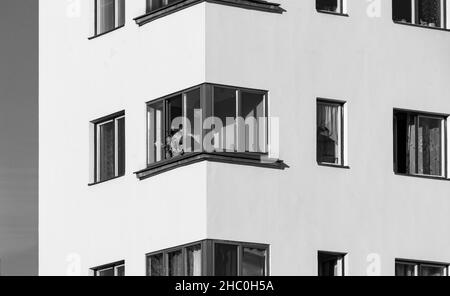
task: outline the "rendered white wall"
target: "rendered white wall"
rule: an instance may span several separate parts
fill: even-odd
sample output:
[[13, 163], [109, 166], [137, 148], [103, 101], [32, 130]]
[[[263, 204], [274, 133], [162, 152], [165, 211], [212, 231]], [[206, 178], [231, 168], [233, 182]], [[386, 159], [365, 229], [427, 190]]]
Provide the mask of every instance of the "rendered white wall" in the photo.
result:
[[[381, 0], [380, 18], [372, 18], [367, 15], [368, 1], [348, 0], [348, 17], [315, 13], [315, 1], [280, 0], [282, 7], [288, 11], [283, 16], [210, 4], [206, 6], [207, 80], [212, 82], [265, 89], [269, 89], [269, 112], [280, 119], [280, 157], [291, 167], [284, 171], [212, 163], [208, 163], [208, 237], [271, 244], [271, 275], [317, 275], [317, 250], [348, 252], [348, 271], [350, 275], [367, 275], [367, 256], [373, 253], [379, 254], [382, 275], [394, 275], [394, 258], [450, 262], [450, 238], [447, 233], [450, 222], [450, 182], [398, 176], [393, 173], [392, 111], [394, 107], [450, 114], [450, 54], [450, 34], [446, 32], [393, 24], [390, 0]], [[322, 97], [347, 101], [348, 121], [348, 160], [351, 170], [320, 167], [316, 164], [316, 97]]]

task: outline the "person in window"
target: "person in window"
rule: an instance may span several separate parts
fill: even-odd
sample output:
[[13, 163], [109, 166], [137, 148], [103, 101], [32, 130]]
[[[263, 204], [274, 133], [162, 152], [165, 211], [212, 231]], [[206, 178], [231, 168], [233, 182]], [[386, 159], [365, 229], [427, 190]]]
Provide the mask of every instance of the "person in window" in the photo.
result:
[[170, 144], [170, 148], [172, 156], [173, 157], [179, 156], [184, 154], [183, 143], [183, 138], [184, 134], [183, 125], [180, 124], [179, 127], [178, 131], [172, 131], [174, 132], [171, 138]]

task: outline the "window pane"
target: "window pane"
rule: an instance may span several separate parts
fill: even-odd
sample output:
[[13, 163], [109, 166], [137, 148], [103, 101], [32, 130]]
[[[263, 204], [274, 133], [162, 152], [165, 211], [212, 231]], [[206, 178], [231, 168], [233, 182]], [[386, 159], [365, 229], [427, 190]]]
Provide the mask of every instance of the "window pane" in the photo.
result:
[[160, 8], [163, 7], [164, 3], [164, 0], [147, 0], [147, 12], [151, 12], [152, 11]]
[[422, 265], [421, 265], [420, 268], [420, 276], [444, 276], [445, 274], [445, 267], [443, 266]]
[[118, 22], [117, 26], [121, 26], [125, 24], [125, 0], [118, 0], [118, 6], [119, 4], [118, 11]]
[[235, 123], [237, 111], [236, 110], [236, 91], [235, 89], [219, 87], [214, 87], [214, 93], [213, 112], [217, 122], [215, 122], [216, 128], [218, 131], [218, 133], [214, 135], [214, 146], [217, 151], [236, 151], [235, 142]]
[[184, 276], [183, 269], [183, 254], [181, 250], [173, 252], [172, 252], [168, 254], [169, 275], [170, 276]]
[[442, 176], [441, 168], [442, 169], [441, 163], [442, 153], [442, 134], [441, 132], [442, 120], [434, 118], [419, 116], [418, 139], [418, 173], [427, 175]]
[[342, 255], [338, 255], [321, 252], [319, 252], [318, 257], [318, 272], [319, 276], [341, 276], [344, 274], [343, 269], [343, 257]]
[[265, 121], [266, 117], [265, 113], [264, 98], [265, 98], [264, 94], [254, 93], [242, 91], [240, 101], [240, 108], [239, 112], [246, 125], [240, 131], [239, 142], [243, 144], [239, 149], [240, 152], [265, 152], [266, 148], [266, 125]]
[[196, 89], [186, 93], [185, 99], [186, 97], [186, 120], [184, 124], [184, 128], [186, 135], [187, 143], [185, 143], [184, 151], [187, 152], [195, 151], [197, 152], [201, 150], [202, 134], [202, 124], [203, 124], [201, 111], [200, 100], [200, 89]]
[[329, 11], [334, 12], [338, 12], [338, 0], [316, 0], [316, 9], [319, 10]]
[[201, 276], [202, 274], [202, 252], [201, 245], [198, 245], [187, 248], [187, 276]]
[[116, 269], [116, 276], [125, 276], [125, 266], [123, 265], [119, 266], [117, 266]]
[[97, 271], [97, 276], [113, 276], [115, 275], [114, 270], [114, 268], [112, 267], [107, 269]]
[[417, 23], [421, 25], [429, 26], [434, 27], [441, 27], [441, 4], [440, 0], [418, 0], [418, 11], [417, 16], [418, 20]]
[[214, 261], [215, 271], [215, 276], [237, 276], [237, 246], [233, 245], [225, 244], [215, 244], [215, 251], [214, 253], [215, 257]]
[[393, 0], [393, 19], [394, 21], [410, 23], [412, 22], [412, 8], [411, 3], [413, 3], [409, 0], [405, 1], [406, 0]]
[[106, 180], [115, 177], [115, 124], [113, 120], [109, 122], [104, 124], [99, 125], [99, 139], [100, 143], [99, 156], [99, 163], [100, 181]]
[[415, 276], [415, 266], [417, 265], [410, 263], [405, 263], [397, 262], [395, 265], [395, 275], [398, 276]]
[[118, 136], [118, 140], [117, 138], [118, 144], [118, 175], [120, 176], [125, 174], [125, 118], [121, 118], [117, 120]]
[[266, 276], [266, 251], [261, 249], [250, 248], [244, 247], [243, 250], [242, 264], [242, 268], [243, 276]]
[[97, 14], [98, 12], [97, 21], [98, 30], [97, 34], [100, 34], [110, 30], [114, 29], [115, 23], [115, 0], [97, 0]]
[[159, 161], [163, 160], [165, 157], [165, 144], [164, 135], [163, 106], [163, 102], [157, 102], [148, 106], [148, 142], [149, 140], [148, 147], [149, 150], [148, 155], [148, 161], [150, 164]]
[[163, 254], [156, 254], [158, 255], [154, 255], [147, 257], [148, 262], [147, 266], [148, 270], [147, 271], [147, 275], [154, 276], [164, 276], [164, 258]]
[[341, 164], [341, 118], [340, 105], [328, 104], [321, 102], [317, 104], [317, 161], [320, 163]]
[[176, 157], [183, 154], [183, 137], [184, 133], [183, 128], [183, 110], [182, 95], [178, 95], [174, 97], [167, 100], [167, 112], [168, 118], [167, 122], [170, 128], [166, 135], [166, 158]]

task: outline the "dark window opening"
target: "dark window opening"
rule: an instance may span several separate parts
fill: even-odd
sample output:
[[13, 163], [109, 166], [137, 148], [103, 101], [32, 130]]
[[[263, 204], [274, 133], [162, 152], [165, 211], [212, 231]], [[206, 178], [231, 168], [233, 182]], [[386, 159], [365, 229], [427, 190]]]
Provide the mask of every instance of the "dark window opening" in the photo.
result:
[[323, 11], [328, 12], [337, 13], [341, 14], [344, 13], [344, 7], [343, 9], [344, 4], [344, 0], [316, 0], [316, 9], [319, 11]]
[[343, 133], [344, 127], [343, 108], [343, 104], [328, 101], [318, 100], [317, 105], [317, 163], [323, 164], [344, 165], [344, 144]]
[[95, 35], [99, 35], [113, 30], [124, 25], [125, 23], [125, 0], [95, 0]]
[[341, 253], [318, 252], [318, 276], [345, 276], [344, 260], [345, 254]]
[[125, 276], [125, 262], [123, 261], [113, 263], [104, 265], [90, 269], [94, 272], [94, 276]]
[[448, 272], [449, 266], [448, 264], [435, 263], [425, 262], [419, 262], [407, 260], [395, 260], [395, 275], [398, 276], [448, 276]]
[[447, 3], [447, 0], [444, 0], [444, 4], [443, 6], [440, 0], [415, 0], [411, 1], [401, 0], [393, 0], [393, 20], [396, 22], [408, 23], [422, 26], [429, 27], [446, 28], [447, 15], [447, 11], [446, 7]]
[[180, 2], [180, 0], [147, 0], [146, 3], [146, 12], [149, 13], [157, 10], [175, 3], [178, 2]]

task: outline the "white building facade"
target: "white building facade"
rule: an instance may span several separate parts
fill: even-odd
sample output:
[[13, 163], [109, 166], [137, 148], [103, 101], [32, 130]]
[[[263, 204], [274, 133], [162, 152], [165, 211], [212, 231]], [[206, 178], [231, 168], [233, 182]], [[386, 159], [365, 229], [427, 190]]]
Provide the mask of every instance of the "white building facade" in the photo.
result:
[[[447, 118], [450, 113], [450, 29], [448, 1], [412, 1], [410, 6], [387, 0], [367, 2], [354, 0], [320, 1], [279, 0], [275, 3], [248, 0], [180, 1], [110, 0], [39, 0], [39, 275], [447, 275], [450, 262], [450, 187], [448, 170]], [[242, 117], [243, 121], [229, 123], [206, 120], [212, 117], [223, 119]], [[245, 120], [253, 116], [259, 120], [252, 125]]]

